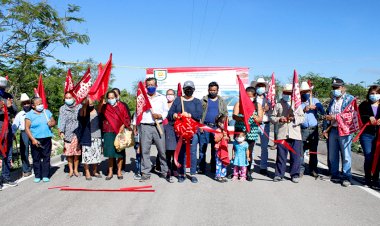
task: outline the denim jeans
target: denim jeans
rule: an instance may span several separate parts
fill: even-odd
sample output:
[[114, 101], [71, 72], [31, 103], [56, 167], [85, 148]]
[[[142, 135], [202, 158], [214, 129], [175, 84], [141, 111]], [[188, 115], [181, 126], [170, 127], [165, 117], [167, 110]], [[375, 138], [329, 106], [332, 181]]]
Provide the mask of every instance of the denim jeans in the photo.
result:
[[[7, 157], [2, 156], [2, 174], [1, 179], [6, 180], [10, 180], [11, 163], [12, 157], [12, 134], [8, 132], [7, 151], [6, 153]], [[5, 140], [4, 138], [3, 143]], [[1, 183], [1, 180], [0, 181]]]
[[[268, 147], [269, 139], [263, 132], [262, 134], [262, 130], [260, 130], [260, 136], [261, 154], [260, 169], [267, 169], [268, 161]], [[270, 129], [270, 124], [268, 123], [266, 124], [262, 124], [261, 127], [265, 132], [269, 137]]]
[[342, 173], [343, 179], [351, 179], [351, 153], [352, 137], [351, 135], [343, 136], [339, 136], [338, 129], [335, 127], [333, 127], [330, 132], [329, 135], [329, 153], [330, 169], [331, 175], [334, 179], [339, 177], [339, 162], [340, 158], [339, 154], [340, 154], [342, 159], [343, 171]]
[[[364, 158], [364, 163], [365, 179], [367, 182], [371, 181], [371, 172], [373, 157], [375, 151], [376, 143], [376, 136], [371, 134], [365, 133], [363, 133], [360, 137], [360, 143], [362, 147], [365, 159]], [[374, 178], [376, 178], [380, 177], [379, 176], [377, 171], [377, 177], [375, 173]]]
[[[192, 140], [189, 142], [191, 142], [190, 149], [190, 162], [191, 164], [190, 169], [190, 173], [191, 175], [195, 175], [196, 174], [197, 162], [197, 148], [199, 140], [199, 134], [198, 132], [194, 134]], [[187, 142], [183, 141], [179, 155], [178, 160], [181, 165], [181, 166], [179, 169], [179, 173], [180, 175], [184, 175], [186, 172], [186, 143]]]
[[20, 136], [20, 151], [22, 163], [22, 169], [24, 173], [31, 172], [31, 166], [29, 160], [29, 155], [30, 145], [29, 139], [25, 131], [21, 131]]
[[[207, 148], [209, 143], [211, 143], [211, 159], [210, 163], [211, 167], [211, 172], [214, 173], [215, 173], [216, 166], [215, 155], [216, 154], [215, 150], [215, 146], [214, 133], [210, 133], [206, 131], [201, 132], [199, 134], [199, 139], [200, 147], [198, 165], [199, 163], [199, 170], [202, 170], [204, 173], [206, 168], [206, 164]], [[214, 127], [210, 127], [214, 129], [216, 128]]]

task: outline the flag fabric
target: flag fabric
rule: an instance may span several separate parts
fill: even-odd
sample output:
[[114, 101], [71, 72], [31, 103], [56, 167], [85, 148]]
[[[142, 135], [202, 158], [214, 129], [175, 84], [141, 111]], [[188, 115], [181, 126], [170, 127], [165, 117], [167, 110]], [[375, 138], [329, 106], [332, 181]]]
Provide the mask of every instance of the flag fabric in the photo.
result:
[[246, 129], [247, 132], [250, 132], [250, 128], [249, 119], [253, 114], [255, 110], [255, 107], [253, 103], [246, 93], [244, 86], [239, 76], [237, 74], [237, 77], [239, 85], [239, 113], [243, 115], [244, 119], [244, 122]]
[[270, 82], [269, 87], [267, 97], [270, 103], [271, 103], [271, 106], [273, 109], [276, 103], [276, 92], [275, 77], [274, 73], [272, 73], [271, 84]]
[[89, 67], [81, 79], [75, 86], [72, 90], [71, 93], [75, 100], [76, 100], [76, 104], [78, 104], [82, 102], [87, 96], [90, 90], [91, 86], [91, 76], [90, 69]]
[[5, 77], [8, 82], [9, 80], [9, 78], [7, 74]]
[[301, 105], [301, 101], [300, 90], [298, 78], [298, 74], [297, 74], [296, 70], [294, 70], [293, 83], [293, 87], [291, 99], [292, 101], [292, 106], [294, 106], [294, 111]]
[[310, 88], [311, 91], [314, 87], [312, 81], [309, 79], [307, 82]]
[[357, 104], [357, 99], [355, 98], [342, 112], [336, 115], [336, 119], [338, 126], [339, 137], [340, 136], [344, 136], [349, 135], [359, 130], [363, 126], [362, 123], [360, 116], [359, 111]]
[[[228, 141], [223, 137], [219, 146], [219, 148], [217, 154], [218, 158], [221, 160], [222, 164], [226, 166], [230, 164], [230, 162], [228, 150]], [[226, 118], [224, 122], [224, 127], [222, 132], [225, 131], [226, 131], [227, 134], [229, 134], [228, 127], [228, 119]]]
[[38, 95], [42, 100], [43, 106], [44, 104], [44, 109], [48, 109], [48, 104], [47, 102], [45, 93], [44, 88], [42, 74], [42, 72], [39, 77], [38, 85], [37, 90]]
[[[98, 76], [96, 80], [88, 93], [91, 98], [91, 99], [96, 100], [101, 100], [101, 99], [106, 93], [108, 89], [108, 86], [110, 78], [112, 66], [112, 52], [108, 61], [104, 67], [98, 74]], [[100, 64], [98, 67], [99, 71], [101, 67], [101, 65]]]
[[178, 83], [177, 90], [177, 97], [181, 97], [183, 94], [182, 95], [182, 90], [181, 83]]
[[3, 160], [4, 162], [7, 155], [8, 145], [8, 139], [9, 133], [8, 135], [9, 130], [8, 125], [9, 127], [9, 116], [7, 108], [6, 103], [3, 103], [3, 114], [4, 116], [0, 139], [0, 149], [1, 155], [3, 156]]
[[38, 93], [37, 88], [34, 88], [34, 96], [36, 97], [40, 97]]
[[71, 71], [72, 70], [68, 69], [65, 82], [64, 93], [71, 92], [69, 91], [73, 90], [74, 86], [72, 76]]
[[138, 87], [136, 97], [136, 102], [137, 100], [136, 107], [136, 125], [139, 125], [142, 119], [142, 116], [144, 112], [152, 108], [146, 92], [145, 87], [141, 81], [138, 83]]

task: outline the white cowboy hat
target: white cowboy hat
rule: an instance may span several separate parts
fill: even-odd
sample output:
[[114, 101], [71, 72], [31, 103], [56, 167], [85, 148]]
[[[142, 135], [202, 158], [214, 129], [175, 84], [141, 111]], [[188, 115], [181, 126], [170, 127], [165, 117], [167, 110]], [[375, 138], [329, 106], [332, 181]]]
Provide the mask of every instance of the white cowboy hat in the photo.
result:
[[300, 91], [302, 91], [311, 90], [311, 89], [307, 82], [302, 82], [300, 87]]
[[1, 76], [0, 77], [0, 87], [7, 87], [8, 83], [8, 80], [5, 78]]
[[268, 86], [268, 84], [265, 80], [264, 78], [258, 78], [257, 81], [253, 81], [251, 82], [251, 86], [257, 88], [255, 87], [259, 84], [264, 84], [267, 90]]
[[286, 84], [283, 88], [283, 92], [286, 91], [290, 92], [289, 91], [291, 92], [293, 89], [293, 85], [291, 84]]
[[30, 100], [29, 96], [25, 93], [22, 93], [21, 96], [20, 100], [21, 102], [28, 101]]

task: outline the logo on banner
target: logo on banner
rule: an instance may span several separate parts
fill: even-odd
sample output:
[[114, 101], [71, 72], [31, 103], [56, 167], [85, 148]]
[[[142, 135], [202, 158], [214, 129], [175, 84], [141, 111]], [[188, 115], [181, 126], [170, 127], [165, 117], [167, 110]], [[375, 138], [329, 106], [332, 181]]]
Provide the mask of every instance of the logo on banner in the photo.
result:
[[166, 79], [167, 77], [167, 70], [161, 69], [157, 69], [159, 70], [154, 70], [154, 76], [157, 80], [158, 81], [162, 81]]

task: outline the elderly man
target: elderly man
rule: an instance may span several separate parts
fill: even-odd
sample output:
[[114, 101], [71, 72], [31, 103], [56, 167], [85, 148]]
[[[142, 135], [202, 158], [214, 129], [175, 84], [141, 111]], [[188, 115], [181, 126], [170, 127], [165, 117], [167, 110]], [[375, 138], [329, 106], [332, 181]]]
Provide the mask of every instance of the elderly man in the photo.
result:
[[[317, 98], [312, 97], [311, 89], [307, 82], [302, 82], [300, 89], [302, 105], [302, 108], [305, 114], [305, 121], [301, 125], [301, 130], [303, 145], [303, 151], [308, 150], [310, 154], [309, 157], [309, 172], [311, 176], [318, 177], [318, 170], [317, 166], [318, 162], [317, 155], [317, 151], [319, 139], [318, 126], [318, 114], [324, 116], [325, 112], [322, 105]], [[302, 153], [301, 158], [301, 176], [303, 175], [305, 170], [304, 163], [304, 156]]]
[[[215, 121], [218, 115], [222, 114], [227, 116], [228, 114], [227, 107], [226, 103], [222, 97], [218, 95], [219, 87], [218, 82], [211, 82], [208, 86], [208, 95], [203, 97], [201, 101], [202, 102], [203, 112], [201, 122], [214, 129], [216, 129], [216, 125]], [[206, 131], [200, 131], [200, 143], [199, 160], [199, 165], [198, 174], [205, 174], [206, 162], [206, 155], [208, 144], [211, 143], [211, 159], [210, 163], [211, 167], [211, 172], [215, 174], [216, 168], [215, 155], [216, 155], [215, 151], [215, 147], [214, 134]]]
[[[2, 151], [7, 155], [1, 157], [3, 158], [2, 165], [2, 174], [0, 180], [0, 191], [3, 185], [13, 186], [17, 186], [17, 183], [13, 182], [10, 177], [11, 164], [12, 154], [11, 156], [12, 139], [13, 137], [11, 123], [11, 118], [15, 118], [14, 117], [17, 112], [17, 109], [13, 100], [13, 96], [5, 91], [8, 84], [8, 82], [6, 78], [0, 76], [0, 131], [1, 147], [5, 149], [0, 151], [0, 156]], [[3, 133], [2, 132], [4, 126], [8, 126], [8, 130]], [[5, 125], [4, 122], [7, 117], [8, 119], [8, 125]], [[7, 108], [7, 116], [5, 113], [5, 108]]]
[[[346, 93], [346, 89], [344, 85], [344, 81], [338, 78], [334, 78], [332, 84], [332, 92], [331, 90], [332, 97], [328, 107], [326, 111], [326, 118], [327, 123], [324, 124], [324, 129], [323, 133], [328, 139], [328, 154], [330, 165], [331, 181], [336, 183], [341, 182], [342, 186], [347, 187], [351, 185], [351, 155], [352, 135], [340, 136], [338, 132], [338, 124], [336, 120], [336, 115], [342, 113], [345, 108], [353, 101], [354, 97]], [[343, 167], [342, 178], [340, 178], [339, 169], [339, 154], [341, 155]]]
[[152, 110], [149, 110], [143, 113], [142, 119], [140, 125], [141, 131], [140, 129], [139, 133], [141, 140], [141, 152], [142, 156], [141, 169], [142, 175], [140, 181], [146, 181], [150, 179], [151, 164], [150, 155], [150, 151], [153, 141], [156, 145], [160, 160], [161, 166], [161, 176], [166, 178], [167, 181], [171, 183], [173, 182], [171, 178], [167, 174], [168, 167], [167, 169], [165, 150], [165, 137], [163, 133], [161, 133], [164, 129], [162, 124], [162, 120], [166, 119], [168, 112], [168, 107], [166, 97], [156, 92], [157, 84], [157, 79], [152, 77], [147, 79], [145, 83], [149, 100], [152, 106]]
[[[290, 152], [290, 171], [291, 181], [298, 184], [300, 177], [300, 158], [302, 147], [302, 141], [301, 130], [300, 126], [304, 119], [304, 113], [300, 105], [297, 109], [293, 109], [294, 105], [291, 100], [292, 88], [293, 88], [291, 84], [286, 84], [283, 90], [283, 94], [280, 103], [277, 103], [273, 111], [271, 119], [272, 123], [276, 123], [279, 124], [278, 135], [278, 140], [283, 140], [289, 144], [293, 149], [296, 153]], [[286, 169], [287, 155], [289, 150], [283, 145], [279, 144], [277, 147], [277, 152], [276, 165], [275, 176], [273, 180], [275, 182], [282, 181], [285, 174]]]

